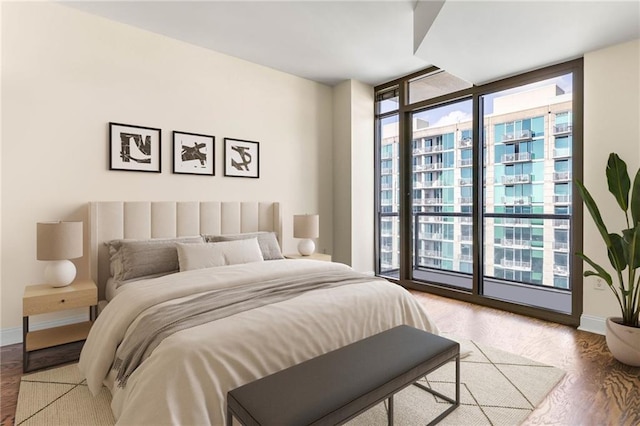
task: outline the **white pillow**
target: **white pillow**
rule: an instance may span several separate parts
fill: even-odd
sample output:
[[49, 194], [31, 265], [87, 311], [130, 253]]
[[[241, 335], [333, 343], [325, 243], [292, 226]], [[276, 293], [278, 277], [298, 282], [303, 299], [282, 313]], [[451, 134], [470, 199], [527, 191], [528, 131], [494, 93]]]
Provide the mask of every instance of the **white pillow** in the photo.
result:
[[256, 237], [251, 239], [237, 240], [224, 242], [200, 244], [176, 244], [179, 259], [180, 271], [183, 271], [229, 265], [263, 261], [263, 256]]
[[226, 263], [228, 265], [240, 264], [263, 261], [264, 260], [257, 238], [230, 241], [213, 243], [208, 243], [220, 247], [223, 251]]
[[219, 248], [213, 246], [213, 244], [190, 244], [176, 243], [179, 262], [179, 268], [181, 272], [190, 270], [214, 267], [222, 266], [226, 265], [223, 251]]

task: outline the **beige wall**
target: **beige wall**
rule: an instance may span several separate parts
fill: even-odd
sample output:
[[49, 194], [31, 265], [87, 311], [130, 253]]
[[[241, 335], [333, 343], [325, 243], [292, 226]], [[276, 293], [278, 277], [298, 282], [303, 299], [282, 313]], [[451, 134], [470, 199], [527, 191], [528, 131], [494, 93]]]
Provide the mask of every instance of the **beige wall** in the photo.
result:
[[[584, 60], [584, 183], [598, 203], [604, 220], [610, 231], [619, 232], [625, 225], [623, 214], [608, 191], [605, 173], [606, 164], [609, 153], [617, 152], [627, 164], [632, 179], [640, 164], [640, 39], [586, 54]], [[595, 278], [585, 278], [584, 283], [584, 306], [581, 324], [582, 328], [598, 331], [604, 331], [603, 319], [609, 316], [620, 316], [620, 311], [614, 296], [608, 288], [603, 291], [594, 289]], [[586, 254], [598, 263], [604, 266], [610, 265], [600, 236], [587, 211], [585, 209], [584, 230], [584, 249]]]
[[374, 133], [373, 87], [354, 80], [348, 80], [334, 87], [333, 112], [333, 149], [334, 201], [333, 224], [334, 260], [349, 264], [356, 270], [368, 273], [374, 273], [374, 201], [373, 197], [374, 171], [372, 166], [374, 162]]
[[[41, 282], [44, 264], [36, 260], [35, 233], [37, 221], [83, 218], [88, 200], [280, 200], [284, 209], [284, 251], [295, 251], [296, 242], [292, 237], [291, 214], [314, 211], [321, 215], [321, 236], [317, 243], [318, 251], [332, 252], [332, 88], [324, 85], [80, 12], [62, 5], [46, 2], [2, 2], [2, 189], [1, 330], [21, 325], [21, 299], [25, 285]], [[162, 128], [162, 174], [109, 171], [107, 150], [108, 121]], [[216, 177], [172, 175], [172, 130], [209, 134], [216, 136]], [[224, 136], [260, 141], [260, 180], [223, 177], [222, 148]], [[48, 321], [56, 315], [35, 320]]]

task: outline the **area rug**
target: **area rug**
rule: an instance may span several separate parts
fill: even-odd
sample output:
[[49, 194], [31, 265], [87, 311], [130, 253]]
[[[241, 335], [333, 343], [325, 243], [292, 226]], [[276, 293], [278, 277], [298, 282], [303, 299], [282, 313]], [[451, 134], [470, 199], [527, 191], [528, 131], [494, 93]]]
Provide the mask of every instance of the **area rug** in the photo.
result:
[[[470, 341], [455, 339], [461, 343], [461, 352], [469, 354], [461, 359], [461, 405], [439, 424], [446, 425], [520, 425], [561, 379], [565, 373], [560, 369]], [[21, 381], [15, 420], [15, 425], [114, 425], [114, 420], [110, 407], [111, 395], [105, 387], [95, 399], [90, 393], [75, 364], [25, 375]], [[397, 394], [394, 399], [394, 421], [396, 425], [412, 425], [426, 424], [447, 408], [450, 404], [415, 386], [410, 386]], [[425, 377], [421, 382], [445, 395], [455, 397], [455, 367], [452, 362]], [[387, 425], [386, 404], [382, 403], [347, 423], [351, 426]]]

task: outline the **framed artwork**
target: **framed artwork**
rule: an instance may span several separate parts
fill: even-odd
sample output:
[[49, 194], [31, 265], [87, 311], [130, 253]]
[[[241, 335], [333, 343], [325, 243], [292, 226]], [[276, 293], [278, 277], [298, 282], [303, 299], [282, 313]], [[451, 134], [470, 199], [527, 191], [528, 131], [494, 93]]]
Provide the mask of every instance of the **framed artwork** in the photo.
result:
[[173, 131], [173, 173], [182, 174], [187, 174], [206, 175], [213, 176], [215, 173], [215, 155], [214, 151], [215, 145], [215, 136], [183, 132]]
[[118, 170], [152, 172], [161, 173], [161, 129], [109, 122], [109, 134], [110, 144], [109, 153], [109, 170]]
[[235, 177], [259, 178], [259, 144], [258, 142], [229, 138], [224, 138], [224, 175]]

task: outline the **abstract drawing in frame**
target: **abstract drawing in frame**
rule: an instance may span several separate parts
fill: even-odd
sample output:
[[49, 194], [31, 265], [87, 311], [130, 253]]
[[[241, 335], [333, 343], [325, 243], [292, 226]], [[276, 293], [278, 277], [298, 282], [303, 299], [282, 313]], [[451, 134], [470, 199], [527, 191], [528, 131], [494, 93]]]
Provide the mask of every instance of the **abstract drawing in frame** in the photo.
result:
[[110, 150], [109, 151], [109, 170], [115, 170], [152, 172], [161, 173], [161, 129], [110, 122], [109, 127]]
[[230, 138], [224, 138], [224, 175], [235, 177], [259, 178], [259, 143], [257, 142]]
[[215, 136], [175, 131], [173, 133], [173, 173], [182, 174], [186, 174], [207, 175], [211, 176], [215, 175]]

